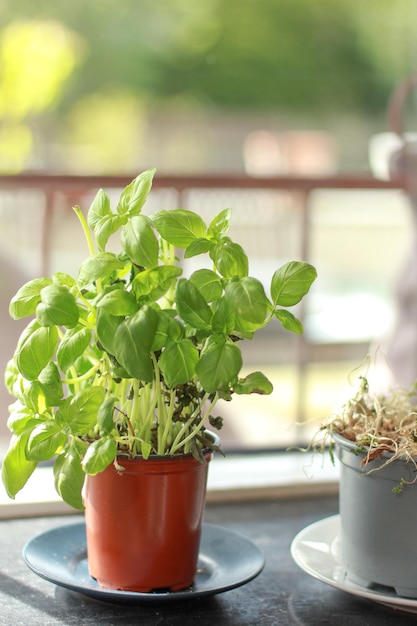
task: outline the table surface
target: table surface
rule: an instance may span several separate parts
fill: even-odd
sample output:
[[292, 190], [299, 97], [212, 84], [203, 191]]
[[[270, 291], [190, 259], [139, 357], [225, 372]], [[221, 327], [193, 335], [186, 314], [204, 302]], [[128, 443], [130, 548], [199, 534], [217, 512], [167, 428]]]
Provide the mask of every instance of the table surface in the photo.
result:
[[222, 504], [211, 504], [206, 508], [205, 520], [243, 533], [261, 548], [267, 558], [263, 573], [246, 585], [214, 596], [173, 603], [118, 605], [98, 601], [55, 585], [39, 577], [28, 569], [22, 558], [22, 548], [30, 538], [47, 529], [79, 520], [82, 516], [48, 517], [0, 521], [0, 626], [100, 625], [119, 625], [206, 626], [255, 626], [318, 625], [341, 626], [353, 624], [374, 626], [417, 624], [417, 616], [380, 605], [344, 592], [311, 577], [299, 568], [291, 558], [290, 545], [293, 538], [301, 529], [315, 521], [336, 513], [338, 508], [337, 498], [328, 496], [274, 501]]

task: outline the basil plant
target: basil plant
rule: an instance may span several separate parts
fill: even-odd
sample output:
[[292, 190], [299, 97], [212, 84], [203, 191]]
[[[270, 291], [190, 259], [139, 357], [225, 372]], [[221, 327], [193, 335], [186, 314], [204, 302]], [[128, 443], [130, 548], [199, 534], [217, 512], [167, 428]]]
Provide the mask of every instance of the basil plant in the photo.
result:
[[[286, 330], [301, 334], [303, 325], [287, 308], [297, 304], [308, 291], [317, 273], [308, 263], [290, 262], [273, 273], [268, 297], [260, 280], [250, 276], [246, 252], [227, 235], [232, 211], [223, 209], [207, 226], [199, 215], [186, 209], [162, 210], [149, 217], [141, 212], [152, 186], [154, 169], [143, 172], [124, 189], [113, 212], [107, 192], [98, 191], [85, 218], [79, 207], [73, 207], [86, 237], [89, 253], [75, 277], [57, 271], [53, 276], [34, 279], [22, 286], [9, 304], [12, 319], [31, 318], [6, 369], [6, 387], [17, 400], [11, 405], [8, 426], [13, 435], [2, 465], [2, 479], [11, 498], [24, 486], [38, 463], [54, 459], [55, 488], [63, 500], [76, 508], [83, 508], [81, 492], [85, 475], [101, 472], [119, 457], [191, 454], [203, 461], [201, 449], [213, 445], [204, 428], [221, 426], [221, 418], [212, 416], [218, 398], [230, 400], [234, 394], [270, 394], [273, 386], [260, 371], [241, 378], [242, 358], [239, 342], [252, 336], [276, 317]], [[188, 279], [182, 276], [181, 260], [201, 255], [207, 259], [207, 268], [194, 271]], [[118, 232], [120, 252], [109, 251], [109, 239]]]

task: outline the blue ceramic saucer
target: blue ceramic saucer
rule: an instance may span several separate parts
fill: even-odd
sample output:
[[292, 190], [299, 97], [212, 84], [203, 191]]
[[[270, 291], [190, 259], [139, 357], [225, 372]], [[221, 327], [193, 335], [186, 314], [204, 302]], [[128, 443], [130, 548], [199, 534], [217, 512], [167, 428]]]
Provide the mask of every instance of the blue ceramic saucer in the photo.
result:
[[29, 540], [23, 550], [24, 559], [29, 568], [36, 574], [52, 583], [94, 598], [99, 600], [113, 602], [137, 602], [185, 600], [212, 595], [230, 590], [251, 581], [262, 571], [265, 561], [263, 554], [255, 544], [240, 533], [212, 524], [203, 524], [198, 569], [194, 583], [191, 588], [175, 592], [158, 592], [143, 593], [104, 589], [88, 574], [85, 525], [83, 521], [56, 527], [46, 531]]

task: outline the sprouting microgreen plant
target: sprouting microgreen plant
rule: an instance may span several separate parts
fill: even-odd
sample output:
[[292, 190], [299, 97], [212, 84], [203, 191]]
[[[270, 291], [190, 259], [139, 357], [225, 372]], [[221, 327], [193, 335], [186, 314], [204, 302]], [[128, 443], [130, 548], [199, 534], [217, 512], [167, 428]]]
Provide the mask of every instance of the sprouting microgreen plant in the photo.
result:
[[[308, 449], [322, 452], [329, 451], [333, 460], [334, 456], [334, 435], [340, 435], [355, 445], [350, 450], [362, 459], [360, 464], [364, 473], [372, 473], [399, 459], [410, 463], [414, 468], [415, 478], [407, 481], [403, 478], [393, 490], [396, 493], [400, 493], [406, 484], [417, 481], [417, 388], [415, 384], [409, 389], [397, 387], [383, 394], [373, 392], [366, 377], [360, 376], [354, 395], [319, 429]], [[378, 465], [371, 464], [378, 459]]]

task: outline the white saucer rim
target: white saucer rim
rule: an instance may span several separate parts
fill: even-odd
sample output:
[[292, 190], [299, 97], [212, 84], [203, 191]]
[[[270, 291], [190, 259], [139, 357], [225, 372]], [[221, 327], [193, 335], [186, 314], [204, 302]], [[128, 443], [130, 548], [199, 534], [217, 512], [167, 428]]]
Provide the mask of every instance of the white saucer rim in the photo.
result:
[[417, 613], [417, 599], [400, 597], [392, 592], [380, 590], [373, 590], [362, 586], [351, 581], [345, 577], [343, 580], [336, 580], [327, 576], [323, 571], [318, 568], [313, 568], [303, 557], [302, 543], [307, 541], [312, 542], [317, 536], [317, 531], [321, 531], [320, 536], [322, 542], [323, 529], [327, 527], [327, 544], [329, 549], [327, 555], [335, 569], [342, 567], [334, 550], [330, 550], [333, 543], [337, 538], [340, 524], [340, 515], [336, 514], [322, 519], [312, 523], [301, 530], [294, 538], [291, 543], [290, 549], [291, 555], [296, 564], [308, 574], [324, 583], [329, 585], [339, 590], [382, 604], [391, 608], [400, 608], [411, 610]]

